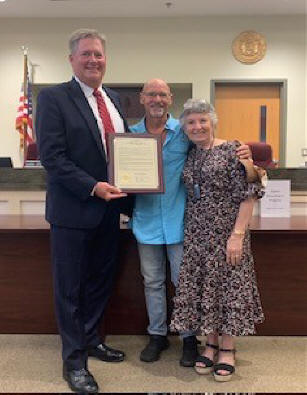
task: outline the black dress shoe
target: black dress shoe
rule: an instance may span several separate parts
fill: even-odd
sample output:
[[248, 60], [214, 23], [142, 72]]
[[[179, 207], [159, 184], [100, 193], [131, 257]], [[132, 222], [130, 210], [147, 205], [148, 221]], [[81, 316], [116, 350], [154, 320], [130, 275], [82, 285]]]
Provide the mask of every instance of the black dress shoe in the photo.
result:
[[140, 354], [140, 360], [144, 362], [152, 362], [157, 361], [160, 357], [161, 352], [169, 347], [169, 343], [167, 338], [166, 336], [158, 335], [150, 335], [150, 340], [146, 347], [144, 348]]
[[109, 362], [120, 362], [124, 360], [125, 354], [125, 353], [119, 350], [113, 349], [109, 347], [102, 343], [95, 347], [89, 347], [88, 350], [88, 356], [96, 357], [102, 361]]
[[64, 365], [63, 372], [63, 377], [67, 382], [71, 390], [75, 392], [82, 393], [98, 393], [98, 385], [93, 377], [88, 370], [84, 368], [79, 370], [67, 370]]

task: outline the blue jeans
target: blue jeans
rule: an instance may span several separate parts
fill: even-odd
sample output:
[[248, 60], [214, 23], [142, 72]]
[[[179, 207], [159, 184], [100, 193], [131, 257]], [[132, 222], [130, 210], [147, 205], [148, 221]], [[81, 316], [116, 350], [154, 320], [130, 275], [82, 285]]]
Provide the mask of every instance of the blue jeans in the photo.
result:
[[[178, 282], [183, 253], [183, 243], [164, 245], [142, 244], [138, 242], [139, 257], [140, 255], [141, 272], [144, 279], [144, 286], [147, 311], [149, 319], [149, 325], [147, 329], [149, 334], [161, 335], [165, 336], [167, 333], [167, 311], [166, 288], [166, 256], [170, 263], [171, 280], [176, 288]], [[192, 336], [195, 333], [180, 333], [182, 337]]]

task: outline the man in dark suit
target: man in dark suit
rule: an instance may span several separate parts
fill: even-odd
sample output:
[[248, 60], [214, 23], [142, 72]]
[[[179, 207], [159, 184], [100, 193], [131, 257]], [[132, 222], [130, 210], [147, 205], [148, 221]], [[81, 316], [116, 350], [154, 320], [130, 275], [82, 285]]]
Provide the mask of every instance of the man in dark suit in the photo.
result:
[[106, 69], [105, 40], [96, 30], [82, 29], [72, 34], [69, 44], [70, 48], [69, 58], [74, 74], [73, 79], [69, 82], [45, 89], [40, 92], [37, 103], [36, 129], [41, 161], [47, 172], [46, 217], [51, 226], [51, 244], [56, 312], [63, 348], [63, 376], [73, 391], [88, 393], [98, 393], [98, 385], [86, 367], [88, 355], [110, 362], [118, 362], [124, 360], [124, 353], [118, 350], [114, 350], [102, 343], [98, 333], [98, 325], [109, 297], [116, 266], [117, 250], [119, 231], [119, 206], [125, 194], [107, 182], [107, 154], [106, 137], [107, 133], [128, 131], [128, 126], [122, 115], [117, 94], [101, 85]]

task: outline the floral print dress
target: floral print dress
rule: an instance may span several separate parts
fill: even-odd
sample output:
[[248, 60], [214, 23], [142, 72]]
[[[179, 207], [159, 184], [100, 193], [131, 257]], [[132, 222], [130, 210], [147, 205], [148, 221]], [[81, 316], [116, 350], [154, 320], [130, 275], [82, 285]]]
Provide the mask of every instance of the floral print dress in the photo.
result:
[[188, 192], [185, 221], [184, 256], [174, 303], [174, 308], [171, 323], [171, 330], [181, 332], [194, 331], [202, 336], [214, 332], [237, 336], [255, 334], [255, 323], [260, 323], [264, 320], [256, 279], [250, 244], [250, 234], [248, 230], [244, 236], [242, 257], [239, 264], [233, 265], [226, 263], [226, 243], [233, 229], [238, 214], [240, 203], [252, 196], [259, 198], [264, 195], [260, 183], [247, 183], [244, 168], [236, 156], [236, 148], [240, 146], [238, 142], [226, 142], [206, 151], [195, 146], [190, 152], [183, 173], [183, 178]]

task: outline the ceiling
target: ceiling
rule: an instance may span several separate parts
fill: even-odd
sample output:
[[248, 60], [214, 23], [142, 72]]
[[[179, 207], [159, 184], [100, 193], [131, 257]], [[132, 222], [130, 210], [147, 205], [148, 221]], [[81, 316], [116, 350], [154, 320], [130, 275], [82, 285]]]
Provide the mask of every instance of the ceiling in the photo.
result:
[[275, 15], [306, 14], [306, 0], [7, 0], [3, 2], [0, 0], [0, 17], [112, 17], [171, 17], [217, 15]]

